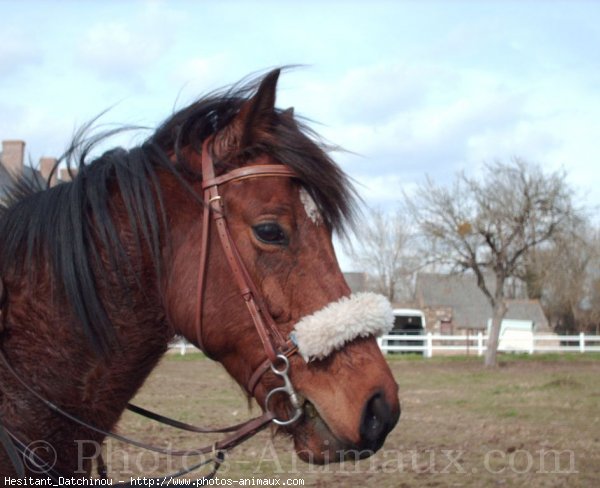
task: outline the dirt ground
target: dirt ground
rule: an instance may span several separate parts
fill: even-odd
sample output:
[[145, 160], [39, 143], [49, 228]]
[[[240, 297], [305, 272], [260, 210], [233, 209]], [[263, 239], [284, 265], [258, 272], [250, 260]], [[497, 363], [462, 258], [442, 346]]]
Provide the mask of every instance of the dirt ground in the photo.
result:
[[[402, 415], [398, 425], [376, 456], [357, 462], [316, 467], [304, 464], [293, 454], [290, 440], [266, 431], [229, 453], [218, 475], [219, 480], [280, 480], [281, 485], [326, 486], [435, 487], [462, 486], [597, 487], [600, 476], [600, 355], [574, 355], [503, 356], [501, 366], [495, 371], [484, 370], [479, 358], [456, 357], [425, 359], [413, 356], [389, 356], [389, 361], [400, 388]], [[198, 425], [213, 426], [236, 423], [259, 413], [256, 407], [249, 411], [245, 397], [220, 366], [198, 354], [174, 355], [166, 357], [136, 397], [135, 403]], [[109, 470], [115, 481], [129, 480], [130, 476], [157, 476], [179, 469], [181, 462], [109, 441], [105, 447]], [[181, 449], [203, 445], [218, 438], [178, 432], [126, 413], [119, 425], [119, 432], [166, 447]]]

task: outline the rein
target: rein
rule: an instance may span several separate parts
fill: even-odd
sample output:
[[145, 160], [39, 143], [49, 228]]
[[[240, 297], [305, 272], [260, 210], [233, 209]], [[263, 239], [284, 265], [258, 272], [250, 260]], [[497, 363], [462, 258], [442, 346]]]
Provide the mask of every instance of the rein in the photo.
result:
[[[267, 309], [242, 259], [229, 230], [224, 212], [223, 199], [218, 190], [219, 186], [232, 181], [260, 177], [298, 177], [294, 171], [284, 165], [260, 164], [236, 169], [219, 176], [215, 176], [214, 164], [209, 147], [210, 137], [202, 146], [202, 186], [204, 197], [203, 224], [198, 279], [198, 297], [194, 322], [197, 344], [205, 352], [202, 335], [202, 310], [208, 255], [210, 223], [214, 222], [220, 243], [241, 295], [251, 317], [266, 354], [266, 359], [255, 369], [245, 389], [252, 395], [260, 379], [269, 369], [283, 380], [283, 386], [272, 389], [266, 396], [263, 414], [240, 424], [218, 429], [205, 429], [181, 422], [128, 403], [127, 410], [175, 428], [197, 433], [229, 433], [227, 437], [210, 445], [188, 450], [174, 450], [161, 448], [109, 431], [98, 428], [69, 413], [47, 399], [34, 389], [15, 371], [0, 347], [0, 360], [13, 377], [30, 393], [48, 408], [71, 421], [99, 434], [140, 448], [167, 455], [180, 456], [202, 455], [212, 453], [212, 458], [196, 464], [189, 468], [162, 478], [155, 478], [157, 482], [185, 475], [213, 461], [215, 467], [204, 479], [213, 478], [224, 459], [224, 453], [248, 439], [263, 429], [271, 422], [281, 426], [290, 425], [298, 420], [302, 414], [301, 404], [289, 378], [289, 357], [298, 351], [293, 341], [284, 339]], [[23, 457], [41, 467], [47, 465], [8, 429], [0, 418], [0, 439], [19, 476], [24, 477]], [[287, 395], [294, 410], [289, 419], [278, 419], [269, 407], [273, 396], [281, 393]], [[102, 457], [98, 456], [99, 474], [106, 479], [106, 471]], [[61, 474], [51, 467], [42, 471], [53, 478]], [[4, 296], [2, 280], [0, 278], [0, 303]], [[126, 483], [115, 486], [130, 486]]]
[[[177, 474], [170, 474], [165, 478], [180, 476], [187, 474], [214, 460], [215, 466], [209, 477], [213, 477], [224, 458], [224, 452], [238, 445], [262, 430], [274, 417], [272, 413], [266, 412], [262, 415], [237, 425], [222, 429], [203, 429], [179, 422], [132, 405], [127, 408], [133, 411], [147, 417], [183, 430], [203, 433], [216, 432], [234, 432], [222, 440], [206, 446], [185, 450], [175, 450], [163, 448], [142, 442], [132, 438], [101, 429], [69, 413], [44, 397], [19, 376], [6, 357], [4, 351], [0, 348], [0, 360], [15, 379], [29, 392], [48, 408], [71, 421], [99, 434], [136, 447], [162, 454], [179, 457], [213, 454], [212, 458]], [[16, 436], [0, 421], [1, 428], [5, 430], [9, 436], [16, 440], [17, 444], [12, 446], [30, 460], [37, 456], [30, 451], [25, 452], [17, 446], [25, 444]], [[20, 477], [24, 476], [22, 459], [19, 464], [15, 466]], [[42, 466], [46, 463], [38, 459], [35, 466]], [[14, 449], [9, 449], [5, 443], [7, 451], [14, 453]], [[11, 460], [15, 460], [11, 454]]]

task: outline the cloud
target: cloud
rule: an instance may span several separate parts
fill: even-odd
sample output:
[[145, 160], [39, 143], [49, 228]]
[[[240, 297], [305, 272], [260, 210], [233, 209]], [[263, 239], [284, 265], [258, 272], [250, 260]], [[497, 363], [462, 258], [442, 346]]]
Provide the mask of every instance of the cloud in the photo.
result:
[[[546, 72], [524, 77], [520, 72], [510, 75], [485, 68], [457, 69], [451, 74], [444, 67], [437, 70], [438, 76], [425, 64], [411, 68], [415, 79], [407, 85], [397, 86], [401, 67], [391, 65], [388, 76], [383, 65], [366, 66], [326, 82], [314, 83], [303, 89], [302, 104], [317, 112], [317, 119], [326, 121], [328, 126], [314, 127], [329, 140], [356, 154], [340, 153], [334, 157], [350, 175], [367, 186], [361, 191], [367, 201], [390, 202], [399, 199], [401, 188], [423, 182], [426, 173], [442, 184], [451, 181], [460, 169], [475, 175], [484, 163], [499, 159], [507, 161], [515, 156], [540, 163], [550, 170], [568, 167], [572, 181], [584, 183], [586, 178], [597, 164], [594, 160], [593, 133], [600, 131], [600, 122], [596, 121], [594, 107], [600, 108], [600, 100], [583, 81], [565, 76], [551, 76]], [[374, 88], [373, 98], [363, 97], [370, 87]], [[346, 108], [350, 99], [355, 101], [351, 109]]]
[[235, 80], [227, 79], [225, 75], [228, 65], [231, 61], [230, 57], [224, 53], [220, 53], [202, 57], [191, 57], [183, 60], [174, 70], [170, 77], [172, 84], [183, 92], [191, 94], [194, 99], [200, 95], [222, 87], [233, 82]]
[[40, 64], [44, 58], [41, 49], [32, 42], [32, 40], [21, 31], [11, 27], [0, 29], [0, 76], [13, 75], [28, 66]]
[[[380, 172], [385, 175], [412, 169], [421, 172], [452, 167], [467, 159], [469, 139], [478, 135], [500, 131], [511, 127], [523, 118], [523, 96], [519, 91], [515, 92], [480, 80], [476, 83], [468, 76], [449, 93], [439, 92], [439, 87], [432, 86], [412, 108], [405, 110], [394, 109], [393, 99], [385, 100], [388, 104], [389, 117], [373, 124], [369, 121], [342, 123], [334, 128], [325, 129], [328, 137], [350, 150], [360, 154], [370, 162], [365, 172]], [[476, 90], [469, 85], [478, 86]]]
[[334, 97], [333, 101], [339, 108], [339, 113], [347, 122], [380, 124], [399, 114], [412, 110], [424, 103], [429, 93], [442, 84], [446, 85], [452, 83], [452, 74], [441, 67], [427, 63], [410, 65], [402, 63], [380, 63], [351, 69], [346, 72], [335, 88], [330, 92]]
[[144, 9], [135, 15], [122, 20], [114, 20], [97, 22], [90, 27], [84, 35], [77, 53], [79, 60], [91, 71], [100, 77], [133, 82], [143, 87], [144, 71], [160, 62], [173, 43], [175, 28], [180, 15], [169, 10], [159, 3], [149, 2]]
[[88, 32], [79, 52], [80, 58], [88, 68], [100, 75], [118, 78], [138, 73], [146, 67], [154, 62], [162, 55], [165, 50], [164, 44], [156, 38], [149, 38], [122, 22], [116, 21], [94, 25]]
[[66, 120], [58, 117], [46, 109], [36, 105], [23, 105], [11, 103], [0, 103], [0, 133], [3, 139], [23, 139], [26, 143], [26, 157], [35, 165], [41, 156], [59, 156], [66, 149], [68, 142], [65, 135], [73, 134], [73, 126]]

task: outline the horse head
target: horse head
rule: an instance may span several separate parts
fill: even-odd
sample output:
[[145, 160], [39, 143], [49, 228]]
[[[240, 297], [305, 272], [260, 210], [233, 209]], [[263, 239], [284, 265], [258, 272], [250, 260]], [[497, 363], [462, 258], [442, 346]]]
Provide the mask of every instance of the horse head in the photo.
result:
[[[262, 408], [272, 410], [282, 425], [296, 414], [287, 394], [268, 395], [282, 385], [278, 372], [289, 361], [289, 379], [297, 395], [294, 399], [299, 416], [280, 428], [293, 437], [296, 451], [302, 460], [317, 463], [365, 457], [379, 449], [400, 416], [397, 385], [373, 335], [384, 331], [391, 321], [390, 304], [375, 294], [352, 294], [338, 265], [332, 243], [332, 232], [340, 230], [353, 211], [353, 191], [345, 175], [295, 118], [293, 111], [274, 108], [278, 69], [265, 76], [252, 96], [237, 99], [227, 118], [215, 121], [213, 134], [193, 137], [193, 124], [174, 120], [165, 124], [155, 139], [163, 144], [168, 140], [181, 147], [169, 149], [173, 160], [190, 168], [189, 184], [199, 193], [207, 195], [207, 175], [202, 167], [209, 159], [218, 193], [204, 200], [204, 205], [214, 205], [211, 212], [182, 201], [183, 195], [166, 201], [172, 243], [162, 284], [167, 317], [172, 328], [203, 349], [207, 355], [223, 364], [229, 373]], [[249, 295], [257, 302], [255, 313], [274, 328], [261, 337], [246, 299]], [[222, 219], [235, 248], [232, 258], [224, 249], [216, 217]], [[289, 174], [253, 174], [264, 166], [289, 168]], [[248, 280], [250, 289], [240, 291], [238, 272]], [[243, 271], [235, 271], [230, 262], [237, 254]], [[273, 351], [286, 354], [290, 359], [272, 358]], [[237, 170], [236, 178], [226, 178]], [[206, 239], [204, 254], [201, 244]]]

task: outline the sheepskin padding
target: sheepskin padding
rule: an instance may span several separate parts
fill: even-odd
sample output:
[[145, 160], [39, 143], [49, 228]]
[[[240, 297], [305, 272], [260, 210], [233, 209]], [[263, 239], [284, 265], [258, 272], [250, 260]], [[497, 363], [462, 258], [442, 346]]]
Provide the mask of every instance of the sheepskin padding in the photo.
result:
[[339, 349], [349, 342], [358, 337], [376, 336], [388, 333], [393, 325], [394, 317], [391, 305], [385, 296], [369, 292], [360, 292], [341, 299], [328, 305], [311, 315], [302, 318], [296, 325], [291, 337], [298, 346], [298, 350], [306, 361], [325, 358], [335, 350]]

